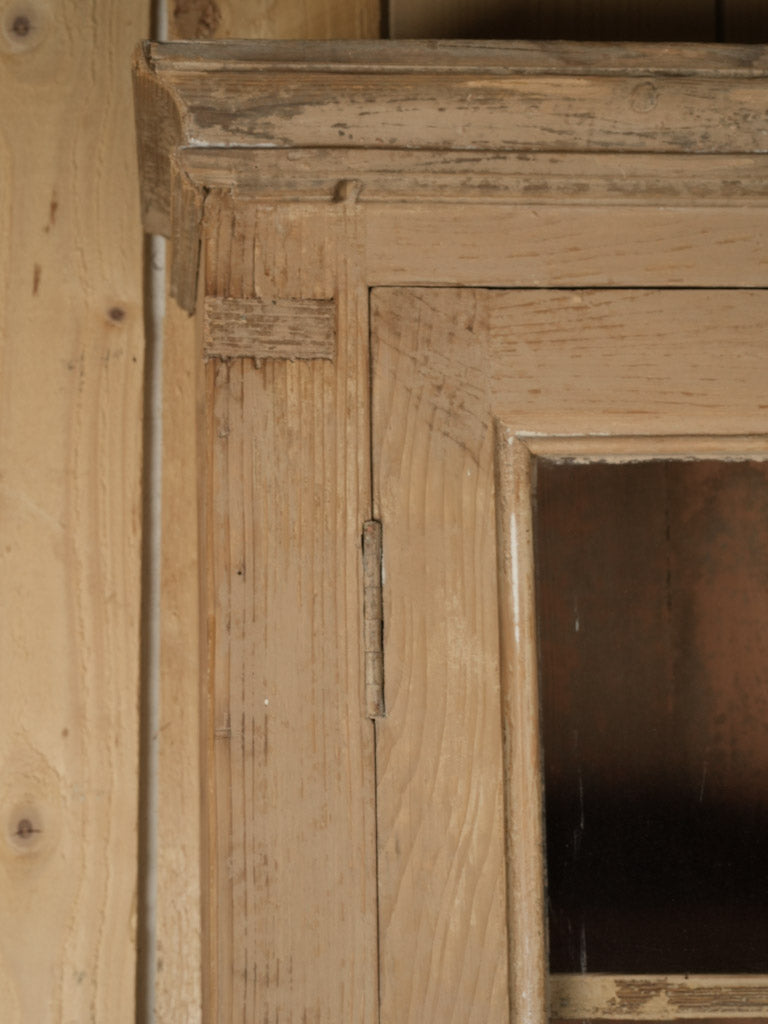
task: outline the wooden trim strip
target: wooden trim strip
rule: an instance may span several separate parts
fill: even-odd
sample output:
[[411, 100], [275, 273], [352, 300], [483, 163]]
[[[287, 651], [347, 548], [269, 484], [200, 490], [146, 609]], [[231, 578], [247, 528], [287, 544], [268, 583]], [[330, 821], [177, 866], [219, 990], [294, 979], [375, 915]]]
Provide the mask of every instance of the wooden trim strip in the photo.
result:
[[343, 76], [333, 71], [249, 73], [232, 69], [215, 73], [168, 72], [162, 80], [181, 103], [185, 130], [184, 144], [205, 146], [294, 147], [329, 146], [388, 149], [392, 148], [525, 151], [754, 153], [768, 151], [768, 125], [762, 115], [767, 97], [764, 78], [655, 77], [639, 79], [633, 75], [591, 76], [447, 73], [431, 78], [407, 74], [382, 74], [373, 66], [364, 73]]
[[256, 299], [232, 298], [207, 296], [204, 303], [203, 355], [207, 358], [224, 358], [247, 357], [258, 359], [333, 359], [335, 354], [336, 330], [336, 310], [334, 300], [297, 299], [293, 300], [278, 299], [266, 302]]
[[496, 434], [497, 536], [499, 567], [500, 665], [505, 777], [505, 807], [507, 854], [507, 901], [509, 949], [510, 1018], [518, 1024], [540, 1024], [547, 1019], [547, 956], [544, 883], [543, 793], [539, 717], [539, 691], [536, 638], [532, 509], [531, 455], [526, 445], [497, 423]]
[[533, 455], [556, 460], [560, 459], [578, 463], [605, 462], [621, 463], [660, 460], [690, 460], [713, 459], [727, 461], [768, 460], [768, 437], [763, 435], [715, 435], [649, 436], [645, 435], [625, 436], [553, 436], [524, 436], [525, 442]]
[[768, 76], [768, 45], [723, 45], [684, 43], [671, 44], [635, 43], [584, 43], [568, 41], [477, 41], [433, 40], [363, 41], [214, 40], [193, 42], [145, 43], [143, 53], [149, 64], [158, 72], [215, 72], [235, 68], [238, 72], [286, 70], [294, 73], [322, 68], [350, 75], [370, 70], [373, 64], [384, 73], [453, 74], [458, 70], [470, 73], [592, 75], [632, 74], [640, 77], [650, 74], [751, 77]]
[[690, 975], [652, 976], [552, 974], [549, 983], [552, 1017], [564, 1020], [602, 1019], [663, 1020], [713, 1018], [754, 1018], [768, 1014], [768, 976]]
[[768, 156], [692, 154], [603, 154], [559, 153], [455, 152], [435, 150], [358, 150], [335, 147], [286, 150], [187, 147], [180, 150], [177, 157], [186, 174], [201, 187], [230, 190], [234, 186], [243, 199], [274, 202], [338, 202], [340, 181], [356, 179], [360, 184], [357, 202], [371, 202], [560, 204], [725, 206], [768, 205]]

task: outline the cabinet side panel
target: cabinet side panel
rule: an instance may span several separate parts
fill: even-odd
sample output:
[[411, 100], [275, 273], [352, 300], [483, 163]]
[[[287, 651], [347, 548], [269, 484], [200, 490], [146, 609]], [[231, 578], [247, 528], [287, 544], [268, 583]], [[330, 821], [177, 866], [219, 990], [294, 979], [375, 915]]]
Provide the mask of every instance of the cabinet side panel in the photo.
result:
[[[200, 676], [197, 645], [192, 641], [199, 629], [197, 535], [196, 382], [199, 349], [195, 337], [195, 323], [173, 303], [168, 303], [164, 368], [163, 564], [161, 642], [161, 726], [159, 734], [158, 886], [157, 907], [158, 950], [156, 1004], [157, 1021], [198, 1023], [201, 1019], [200, 876], [200, 777], [198, 723]], [[377, 38], [381, 18], [376, 0], [330, 0], [326, 3], [291, 0], [278, 5], [239, 0], [222, 0], [214, 5], [205, 0], [185, 0], [170, 6], [168, 31], [170, 38]]]
[[500, 1024], [509, 1020], [502, 768], [493, 456], [494, 438], [480, 370], [483, 362], [483, 300], [470, 291], [439, 292], [380, 289], [373, 291], [374, 471], [376, 512], [383, 522], [385, 683], [386, 718], [377, 722], [377, 768], [382, 1024]]
[[256, 1019], [302, 1022], [375, 1021], [376, 1008], [376, 954], [373, 730], [364, 712], [362, 683], [360, 525], [369, 514], [367, 419], [367, 300], [356, 276], [355, 215], [343, 203], [298, 214], [295, 209], [237, 209], [225, 201], [208, 217], [207, 286], [209, 293], [264, 300], [328, 298], [337, 287], [338, 331], [335, 360], [210, 360], [208, 365], [207, 596], [212, 701], [210, 786], [215, 790], [209, 818], [213, 902], [210, 956], [216, 970], [211, 1020]]

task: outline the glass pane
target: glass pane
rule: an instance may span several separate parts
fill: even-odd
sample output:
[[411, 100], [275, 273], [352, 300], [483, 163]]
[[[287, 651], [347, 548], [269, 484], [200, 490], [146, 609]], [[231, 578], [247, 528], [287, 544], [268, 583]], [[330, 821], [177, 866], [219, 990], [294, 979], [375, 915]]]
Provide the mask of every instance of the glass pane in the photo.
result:
[[551, 971], [564, 972], [657, 973], [739, 973], [768, 971], [768, 463], [707, 461], [572, 465], [541, 460], [538, 464], [535, 533], [544, 755]]

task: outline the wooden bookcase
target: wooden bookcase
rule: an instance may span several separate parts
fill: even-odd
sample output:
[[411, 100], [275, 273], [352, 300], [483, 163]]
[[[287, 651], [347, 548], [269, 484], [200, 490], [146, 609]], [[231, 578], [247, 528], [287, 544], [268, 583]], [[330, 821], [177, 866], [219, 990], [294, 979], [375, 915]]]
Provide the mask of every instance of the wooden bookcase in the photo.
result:
[[420, 1024], [588, 1019], [768, 1017], [768, 974], [548, 974], [533, 515], [538, 461], [604, 463], [695, 460], [763, 462], [768, 456], [768, 264], [764, 253], [768, 226], [768, 53], [765, 48], [682, 45], [218, 42], [146, 45], [135, 57], [135, 84], [145, 227], [172, 237], [172, 293], [199, 323], [198, 463], [203, 609], [201, 632], [204, 819], [205, 1019]]

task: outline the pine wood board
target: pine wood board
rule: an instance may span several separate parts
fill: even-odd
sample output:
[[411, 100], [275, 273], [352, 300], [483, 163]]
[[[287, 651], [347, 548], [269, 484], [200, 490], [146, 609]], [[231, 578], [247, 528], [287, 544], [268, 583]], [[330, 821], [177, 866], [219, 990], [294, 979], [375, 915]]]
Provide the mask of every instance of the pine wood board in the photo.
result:
[[[451, 289], [375, 289], [372, 298], [374, 361], [374, 476], [377, 513], [386, 524], [384, 551], [385, 648], [387, 720], [377, 724], [378, 744], [382, 1006], [395, 1019], [442, 1020], [460, 1000], [461, 971], [472, 972], [474, 950], [462, 951], [468, 931], [462, 916], [484, 890], [481, 878], [492, 858], [472, 856], [472, 845], [487, 835], [487, 817], [479, 812], [460, 830], [463, 786], [478, 785], [493, 745], [467, 753], [478, 727], [458, 729], [453, 718], [475, 723], [475, 708], [500, 703], [506, 728], [506, 836], [511, 859], [507, 873], [512, 1018], [539, 1021], [545, 1000], [541, 976], [525, 975], [525, 965], [543, 965], [543, 952], [521, 957], [521, 942], [542, 934], [541, 845], [532, 826], [539, 800], [535, 716], [536, 677], [529, 517], [532, 498], [526, 467], [531, 454], [667, 458], [672, 451], [696, 458], [715, 451], [731, 459], [765, 455], [763, 292], [614, 290], [601, 293]], [[756, 1016], [764, 1006], [765, 978], [631, 979], [570, 976], [551, 981], [556, 1016], [572, 1018], [700, 1018], [712, 1010], [726, 1019]], [[501, 658], [515, 683], [498, 691], [498, 673], [475, 677], [469, 713], [452, 705], [483, 658], [467, 640], [466, 622], [454, 623], [453, 574], [473, 608], [476, 638], [487, 602], [475, 592], [461, 537], [471, 536], [473, 476], [483, 473], [483, 447], [495, 436], [501, 616]], [[469, 510], [448, 515], [457, 488], [470, 497]], [[446, 1009], [429, 1000], [445, 984], [454, 997]], [[590, 312], [576, 325], [565, 312], [568, 306]], [[485, 657], [497, 653], [492, 630], [481, 648]], [[579, 379], [582, 369], [595, 388], [581, 391]], [[602, 380], [612, 378], [611, 395], [599, 394]], [[408, 969], [393, 965], [404, 946]], [[527, 314], [534, 309], [541, 313], [538, 332]], [[475, 978], [482, 1005], [489, 989]], [[723, 432], [723, 437], [705, 436], [708, 425]], [[484, 563], [475, 542], [472, 565]], [[433, 529], [440, 558], [430, 555]], [[529, 380], [528, 360], [535, 365], [535, 380]], [[455, 893], [455, 880], [472, 877]], [[445, 919], [456, 929], [444, 936]], [[432, 601], [441, 615], [429, 618]], [[440, 756], [443, 741], [453, 756]], [[532, 1007], [524, 1004], [538, 986]], [[462, 969], [450, 969], [453, 954]], [[446, 537], [445, 519], [455, 527]], [[407, 928], [397, 919], [408, 912]]]
[[207, 0], [181, 0], [175, 4], [172, 15], [171, 37], [177, 39], [209, 39], [215, 36], [221, 39], [338, 39], [378, 38], [381, 20], [378, 3], [374, 0], [297, 0], [277, 6], [263, 0], [256, 3], [245, 3], [240, 0], [221, 0], [214, 4]]
[[[205, 757], [198, 725], [205, 698], [197, 638], [200, 628], [198, 534], [198, 506], [201, 484], [197, 474], [198, 398], [203, 392], [201, 346], [194, 321], [172, 302], [167, 310], [164, 373], [163, 565], [161, 643], [161, 725], [159, 739], [158, 890], [157, 913], [158, 950], [156, 1008], [158, 1022], [202, 1021], [202, 989], [210, 1004], [210, 971], [203, 969], [202, 935], [210, 927], [202, 894], [208, 878], [207, 847], [201, 847], [202, 774]], [[379, 22], [378, 5], [366, 0], [335, 0], [326, 4], [287, 3], [269, 7], [240, 0], [223, 0], [215, 5], [190, 0], [176, 5], [168, 21], [171, 38], [219, 36], [273, 38], [326, 36], [377, 35]], [[197, 253], [182, 277], [188, 290], [178, 296], [187, 309], [193, 308], [196, 291]], [[176, 243], [200, 233], [187, 217], [179, 225]], [[154, 219], [160, 231], [171, 231], [169, 210]], [[182, 259], [172, 250], [177, 266]]]
[[691, 976], [633, 976], [567, 975], [552, 975], [550, 985], [553, 1019], [665, 1020], [746, 1019], [763, 1019], [768, 1011], [768, 986], [763, 976], [758, 978], [709, 975]]
[[[768, 130], [751, 115], [765, 88], [761, 77], [684, 75], [644, 77], [639, 82], [634, 74], [563, 76], [556, 73], [529, 74], [512, 71], [502, 77], [493, 68], [480, 72], [374, 74], [374, 69], [346, 74], [350, 81], [342, 95], [337, 94], [343, 69], [271, 70], [270, 76], [230, 67], [215, 72], [194, 70], [163, 72], [163, 83], [180, 98], [186, 135], [198, 146], [328, 146], [489, 149], [564, 151], [750, 152], [766, 150]], [[159, 71], [151, 64], [141, 73], [151, 76]]]
[[214, 1020], [227, 1021], [244, 1010], [291, 1021], [373, 1020], [376, 1009], [376, 961], [373, 727], [364, 717], [362, 681], [360, 528], [369, 511], [366, 353], [356, 341], [367, 332], [367, 290], [359, 283], [355, 207], [339, 203], [298, 217], [290, 210], [236, 207], [225, 197], [207, 206], [206, 292], [262, 299], [323, 299], [340, 279], [336, 360], [265, 360], [259, 368], [250, 360], [209, 359], [206, 370], [207, 460], [205, 550], [211, 717], [207, 724], [209, 798], [207, 813], [211, 911], [207, 958], [215, 967], [208, 1012]]
[[[376, 722], [381, 1008], [381, 1024], [436, 1022], [507, 1022], [509, 1018], [502, 743], [499, 704], [498, 616], [494, 506], [494, 438], [488, 424], [456, 409], [419, 370], [435, 343], [480, 374], [481, 353], [462, 316], [450, 338], [443, 320], [425, 323], [413, 349], [407, 322], [394, 324], [388, 313], [388, 296], [375, 289], [372, 296], [374, 514], [384, 522], [384, 649], [386, 718]], [[445, 293], [447, 319], [467, 306], [463, 294]], [[447, 422], [452, 411], [458, 411], [457, 422]]]
[[141, 453], [143, 334], [140, 213], [137, 201], [131, 98], [125, 72], [135, 41], [148, 31], [147, 2], [102, 3], [97, 16], [84, 18], [74, 5], [10, 5], [3, 11], [0, 35], [0, 84], [6, 104], [0, 136], [3, 237], [0, 265], [4, 291], [1, 304], [0, 497], [3, 518], [0, 578], [3, 710], [0, 738], [2, 833], [0, 840], [0, 999], [3, 1021], [133, 1021], [136, 949]]
[[[747, 206], [768, 204], [768, 157], [760, 155], [601, 154], [414, 151], [410, 150], [358, 150], [335, 147], [292, 150], [288, 159], [283, 151], [186, 147], [179, 150], [176, 158], [187, 180], [195, 182], [198, 189], [232, 188], [241, 199], [256, 201], [337, 201], [344, 182], [354, 183], [358, 202], [430, 203], [434, 202], [603, 205]], [[189, 233], [195, 239], [198, 234], [193, 224]]]
[[360, 73], [377, 66], [395, 72], [448, 75], [460, 73], [587, 75], [604, 76], [629, 73], [634, 76], [667, 75], [762, 77], [766, 72], [766, 46], [679, 43], [660, 45], [637, 42], [582, 43], [559, 39], [548, 41], [484, 39], [470, 42], [455, 40], [340, 41], [272, 40], [247, 39], [215, 40], [197, 43], [147, 43], [144, 48], [145, 57], [159, 74], [189, 73], [193, 78], [201, 72], [219, 72], [228, 68], [248, 72], [283, 70], [297, 72], [322, 69]]
[[379, 285], [417, 284], [502, 287], [520, 286], [539, 287], [766, 287], [767, 279], [762, 223], [765, 218], [764, 210], [615, 207], [608, 215], [597, 217], [594, 209], [567, 206], [556, 209], [544, 206], [498, 208], [446, 203], [436, 209], [405, 202], [401, 205], [371, 204], [366, 215], [367, 263], [370, 282]]

